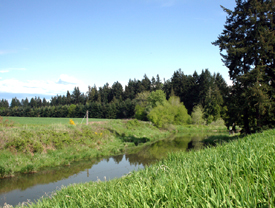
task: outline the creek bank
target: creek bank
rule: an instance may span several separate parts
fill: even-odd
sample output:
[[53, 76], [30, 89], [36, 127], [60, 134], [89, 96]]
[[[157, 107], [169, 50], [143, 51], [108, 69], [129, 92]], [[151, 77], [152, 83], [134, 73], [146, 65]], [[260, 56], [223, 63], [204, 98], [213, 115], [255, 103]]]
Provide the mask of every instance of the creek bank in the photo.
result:
[[[128, 173], [152, 164], [166, 157], [168, 153], [180, 151], [190, 151], [193, 149], [199, 149], [203, 147], [203, 143], [200, 142], [211, 135], [202, 134], [198, 134], [179, 134], [168, 136], [168, 138], [163, 139], [137, 146], [135, 149], [131, 148], [131, 155], [129, 152], [123, 155], [119, 155], [105, 158], [96, 158], [88, 160], [75, 162], [71, 163], [70, 166], [60, 166], [56, 168], [47, 169], [34, 174], [18, 174], [13, 178], [2, 180], [0, 180], [0, 206], [6, 203], [14, 206], [20, 203], [28, 201], [27, 199], [33, 201], [38, 199], [48, 193], [55, 191], [57, 187], [67, 186], [74, 183], [81, 183], [100, 180], [103, 181], [109, 180], [115, 178], [119, 178]], [[16, 197], [20, 195], [20, 198]]]
[[0, 177], [8, 177], [12, 176], [16, 173], [27, 173], [39, 171], [49, 167], [66, 166], [75, 161], [84, 160], [122, 154], [133, 150], [145, 143], [149, 143], [166, 137], [175, 131], [174, 129], [166, 130], [161, 130], [155, 127], [149, 122], [145, 122], [134, 120], [109, 120], [98, 123], [92, 123], [88, 125], [67, 125], [62, 124], [42, 126], [44, 125], [34, 126], [22, 126], [10, 128], [1, 128], [0, 131], [1, 136], [0, 141]]
[[80, 184], [73, 184], [56, 192], [51, 198], [44, 198], [39, 200], [34, 204], [30, 204], [29, 207], [127, 207], [205, 207], [206, 205], [210, 207], [268, 207], [275, 202], [275, 184], [274, 180], [275, 176], [275, 150], [274, 146], [275, 140], [275, 130], [269, 130], [262, 133], [247, 136], [222, 145], [217, 144], [215, 148], [205, 148], [199, 151], [191, 151], [187, 154], [183, 152], [173, 153], [169, 154], [168, 157], [149, 167], [139, 171], [135, 171], [123, 178], [113, 180], [105, 182], [92, 182]]

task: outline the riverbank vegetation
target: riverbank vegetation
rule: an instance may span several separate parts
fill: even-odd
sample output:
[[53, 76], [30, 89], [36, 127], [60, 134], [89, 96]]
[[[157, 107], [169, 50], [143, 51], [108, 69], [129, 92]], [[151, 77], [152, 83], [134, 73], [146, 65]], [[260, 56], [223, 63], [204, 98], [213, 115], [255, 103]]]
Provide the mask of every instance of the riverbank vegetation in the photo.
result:
[[[275, 138], [275, 130], [269, 130], [263, 132], [241, 138], [231, 137], [234, 141], [230, 141], [221, 145], [220, 141], [215, 143], [216, 147], [208, 148], [198, 151], [171, 153], [168, 157], [153, 165], [142, 170], [131, 173], [122, 178], [109, 181], [105, 181], [91, 182], [83, 184], [74, 184], [63, 188], [55, 193], [49, 198], [43, 198], [34, 204], [30, 204], [29, 207], [137, 207], [246, 207], [271, 207], [275, 202], [275, 162], [274, 158], [275, 150], [274, 146]], [[226, 140], [223, 136], [221, 140]]]
[[[66, 119], [68, 124], [49, 124], [41, 125], [13, 124], [13, 126], [2, 126], [10, 123], [5, 120], [0, 127], [0, 177], [10, 176], [17, 172], [27, 173], [37, 171], [47, 167], [53, 167], [63, 165], [69, 165], [71, 162], [86, 159], [122, 154], [126, 151], [129, 151], [139, 145], [157, 140], [165, 137], [177, 129], [170, 129], [171, 131], [158, 129], [150, 123], [136, 120], [109, 120], [93, 121], [87, 125], [80, 124], [76, 121], [76, 125], [69, 124], [69, 119]], [[38, 124], [40, 118], [36, 118]], [[27, 118], [26, 122], [30, 122]]]

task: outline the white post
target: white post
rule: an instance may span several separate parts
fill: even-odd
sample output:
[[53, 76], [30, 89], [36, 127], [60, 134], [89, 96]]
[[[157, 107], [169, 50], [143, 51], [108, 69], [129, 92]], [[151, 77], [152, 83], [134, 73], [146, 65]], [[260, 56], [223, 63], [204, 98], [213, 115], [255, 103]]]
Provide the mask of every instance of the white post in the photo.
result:
[[88, 109], [86, 112], [86, 125], [88, 125]]

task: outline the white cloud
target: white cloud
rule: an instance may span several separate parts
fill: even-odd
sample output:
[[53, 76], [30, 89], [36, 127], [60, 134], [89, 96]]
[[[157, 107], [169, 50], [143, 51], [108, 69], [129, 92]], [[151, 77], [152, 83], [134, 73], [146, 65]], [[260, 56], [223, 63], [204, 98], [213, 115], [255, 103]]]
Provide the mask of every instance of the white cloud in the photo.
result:
[[24, 68], [5, 68], [7, 69], [0, 70], [0, 73], [7, 73], [11, 71], [18, 70], [27, 70]]
[[65, 74], [61, 74], [58, 81], [56, 82], [59, 84], [63, 84], [61, 83], [68, 84], [74, 84], [81, 83], [81, 81], [77, 79], [76, 78]]
[[59, 94], [60, 95], [64, 95], [68, 91], [66, 90], [73, 91], [74, 87], [78, 86], [80, 88], [81, 92], [85, 93], [88, 89], [88, 85], [73, 77], [68, 75], [63, 74], [59, 77], [58, 81], [52, 80], [32, 80], [22, 81], [15, 79], [10, 79], [0, 80], [0, 86], [1, 92], [14, 93], [23, 93], [36, 94], [55, 95]]

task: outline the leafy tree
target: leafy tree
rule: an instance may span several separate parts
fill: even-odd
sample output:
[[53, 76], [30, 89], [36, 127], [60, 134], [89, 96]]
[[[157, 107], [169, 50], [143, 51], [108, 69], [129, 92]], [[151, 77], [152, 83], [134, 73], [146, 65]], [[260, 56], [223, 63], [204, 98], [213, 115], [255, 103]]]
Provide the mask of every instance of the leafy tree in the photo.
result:
[[150, 121], [156, 125], [156, 126], [160, 128], [163, 127], [168, 124], [172, 124], [174, 120], [173, 109], [169, 103], [167, 102], [165, 102], [164, 105], [159, 105], [153, 109], [151, 111], [148, 116]]
[[203, 120], [204, 114], [203, 109], [201, 105], [196, 105], [198, 106], [195, 106], [191, 115], [192, 121], [195, 124], [200, 125], [205, 124], [204, 118]]
[[164, 92], [161, 90], [158, 90], [151, 92], [148, 97], [147, 99], [147, 103], [148, 102], [146, 107], [148, 112], [153, 108], [157, 106], [158, 105], [163, 105], [166, 100], [166, 96]]
[[[230, 115], [233, 116], [232, 120], [241, 125], [246, 133], [257, 131], [263, 128], [275, 126], [274, 114], [275, 110], [275, 61], [274, 63], [275, 54], [274, 50], [275, 38], [274, 32], [275, 26], [274, 16], [275, 10], [275, 1], [265, 0], [251, 0], [247, 1], [241, 0], [236, 0], [236, 6], [234, 11], [222, 7], [227, 14], [227, 17], [223, 32], [213, 44], [219, 47], [221, 52], [226, 51], [226, 54], [221, 53], [225, 66], [228, 67], [230, 77], [233, 82], [232, 90], [231, 94], [236, 93], [230, 97], [234, 97], [238, 100], [242, 100], [242, 102], [235, 102], [235, 109], [232, 104], [228, 110]], [[229, 111], [235, 111], [235, 114]]]
[[68, 113], [67, 117], [71, 117], [71, 118], [75, 117], [76, 105], [75, 104], [71, 104], [68, 109]]
[[170, 101], [165, 101], [161, 103], [159, 101], [157, 104], [150, 112], [148, 115], [149, 120], [154, 123], [157, 127], [164, 127], [169, 124], [176, 124], [178, 125], [187, 123], [190, 117], [187, 112], [187, 110], [184, 105], [180, 102], [180, 98], [175, 96], [173, 96], [168, 100]]
[[171, 106], [172, 107], [174, 111], [173, 112], [174, 117], [173, 122], [173, 124], [177, 124], [178, 125], [183, 124], [187, 124], [190, 119], [190, 115], [188, 115], [187, 109], [185, 107], [181, 101], [180, 103], [180, 98], [175, 96], [171, 96], [168, 101]]
[[141, 93], [138, 93], [135, 99], [136, 104], [135, 111], [135, 118], [139, 119], [140, 120], [147, 120], [147, 115], [146, 108], [148, 104], [148, 98], [150, 94], [150, 92], [146, 91], [145, 91]]

